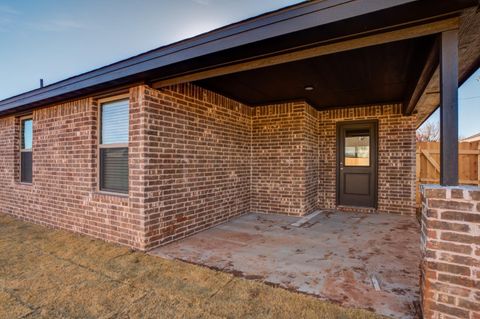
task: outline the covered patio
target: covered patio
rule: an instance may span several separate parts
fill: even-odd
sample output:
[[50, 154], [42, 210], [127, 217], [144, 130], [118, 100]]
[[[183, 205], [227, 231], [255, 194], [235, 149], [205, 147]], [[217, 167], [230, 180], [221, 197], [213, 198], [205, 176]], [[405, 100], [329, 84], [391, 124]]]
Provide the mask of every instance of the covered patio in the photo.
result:
[[247, 214], [178, 242], [152, 250], [151, 254], [167, 258], [180, 260], [224, 271], [291, 290], [313, 295], [349, 307], [369, 309], [383, 315], [399, 318], [414, 318], [419, 299], [419, 266], [420, 262], [419, 239], [419, 226], [416, 220], [406, 216], [350, 213], [343, 213], [331, 211], [314, 212], [312, 219], [303, 219], [299, 217], [269, 214]]

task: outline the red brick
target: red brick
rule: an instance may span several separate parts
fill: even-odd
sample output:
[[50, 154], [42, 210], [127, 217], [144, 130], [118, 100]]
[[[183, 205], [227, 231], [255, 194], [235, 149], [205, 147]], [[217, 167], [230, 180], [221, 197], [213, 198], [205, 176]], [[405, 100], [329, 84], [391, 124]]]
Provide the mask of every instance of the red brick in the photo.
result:
[[470, 288], [480, 289], [480, 283], [475, 280], [465, 277], [451, 275], [445, 274], [439, 274], [438, 279], [439, 281], [453, 284]]
[[470, 295], [470, 289], [451, 285], [452, 284], [437, 282], [432, 282], [430, 288], [431, 288], [430, 292], [435, 291], [459, 297], [469, 297]]
[[[464, 197], [464, 191], [461, 189], [452, 189], [451, 192], [451, 197], [454, 199], [463, 199]], [[430, 198], [432, 198], [431, 196]]]
[[464, 221], [469, 222], [476, 223], [480, 223], [480, 214], [470, 213], [455, 211], [445, 211], [441, 213], [441, 219], [448, 220]]
[[447, 232], [442, 232], [441, 236], [439, 237], [443, 240], [453, 242], [469, 244], [480, 244], [480, 236], [471, 236], [462, 234]]
[[[428, 220], [427, 223], [427, 227], [434, 229], [441, 230], [447, 230], [461, 232], [467, 232], [467, 234], [470, 230], [470, 226], [467, 224], [463, 224], [448, 222], [433, 220]], [[442, 215], [443, 217], [443, 212]]]
[[476, 201], [480, 201], [480, 190], [471, 190], [470, 189], [469, 194], [472, 199], [472, 200]]
[[427, 247], [436, 250], [440, 250], [449, 251], [462, 254], [470, 255], [472, 251], [472, 250], [471, 246], [453, 243], [434, 241], [430, 241], [427, 243]]
[[455, 210], [455, 209], [467, 211], [471, 211], [473, 207], [473, 204], [469, 202], [463, 202], [451, 200], [442, 200], [432, 199], [430, 200], [429, 201], [429, 207], [433, 208], [448, 209]]
[[447, 261], [447, 262], [470, 266], [472, 267], [476, 267], [480, 268], [480, 259], [473, 258], [468, 256], [455, 255], [455, 254], [442, 253], [439, 259], [443, 261]]
[[444, 263], [434, 261], [428, 262], [427, 268], [435, 270], [441, 272], [445, 272], [458, 275], [466, 276], [470, 276], [471, 272], [470, 273], [470, 268], [466, 266], [461, 266], [453, 264]]
[[[133, 206], [133, 197], [104, 195], [96, 192], [97, 182], [96, 170], [97, 166], [98, 106], [93, 98], [86, 98], [75, 101], [33, 110], [33, 185], [23, 185], [19, 183], [19, 118], [12, 116], [0, 119], [0, 191], [0, 211], [22, 219], [48, 226], [62, 228], [110, 241], [121, 243], [136, 248], [143, 249], [144, 243], [141, 225], [142, 219], [141, 210]], [[139, 111], [138, 104], [132, 104], [130, 110], [131, 118]], [[130, 164], [134, 164], [134, 155]], [[131, 127], [136, 123], [132, 120]]]
[[429, 188], [425, 190], [426, 194], [425, 196], [430, 199], [434, 198], [441, 199], [446, 199], [446, 191], [445, 189]]
[[438, 294], [438, 299], [436, 300], [442, 303], [453, 305], [455, 305], [456, 301], [456, 298], [450, 295], [440, 294]]
[[435, 303], [431, 305], [431, 309], [434, 310], [438, 311], [444, 314], [448, 314], [456, 317], [463, 318], [469, 318], [469, 313], [467, 310], [445, 305], [443, 304]]
[[458, 306], [463, 308], [470, 309], [468, 310], [480, 311], [480, 303], [478, 302], [474, 302], [462, 299], [460, 299], [458, 303]]
[[[463, 197], [464, 189], [460, 187], [452, 190], [452, 198], [448, 200], [431, 199], [424, 194], [422, 198], [422, 244], [423, 258], [427, 257], [426, 252], [433, 251], [437, 254], [428, 254], [428, 263], [425, 258], [421, 265], [421, 274], [422, 304], [424, 308], [424, 318], [457, 318], [474, 318], [479, 309], [480, 300], [478, 292], [480, 288], [480, 274], [478, 270], [480, 263], [480, 259], [472, 256], [473, 246], [478, 245], [480, 241], [480, 237], [475, 234], [480, 221], [476, 214], [460, 210], [468, 210], [475, 204], [469, 200], [470, 196]], [[434, 240], [426, 235], [434, 231], [439, 233], [440, 240]], [[439, 211], [439, 216], [429, 216], [428, 212], [432, 206]], [[427, 274], [437, 272], [436, 278], [429, 278]]]

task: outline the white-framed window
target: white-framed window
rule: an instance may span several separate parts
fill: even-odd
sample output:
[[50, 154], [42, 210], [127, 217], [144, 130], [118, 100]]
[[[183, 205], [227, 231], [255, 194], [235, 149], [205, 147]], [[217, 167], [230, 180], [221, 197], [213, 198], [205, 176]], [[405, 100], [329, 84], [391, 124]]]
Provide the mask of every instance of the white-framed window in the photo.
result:
[[100, 103], [100, 111], [99, 162], [99, 190], [102, 191], [116, 193], [128, 193], [129, 174], [128, 161], [129, 118], [129, 101], [127, 97], [121, 99], [105, 101]]

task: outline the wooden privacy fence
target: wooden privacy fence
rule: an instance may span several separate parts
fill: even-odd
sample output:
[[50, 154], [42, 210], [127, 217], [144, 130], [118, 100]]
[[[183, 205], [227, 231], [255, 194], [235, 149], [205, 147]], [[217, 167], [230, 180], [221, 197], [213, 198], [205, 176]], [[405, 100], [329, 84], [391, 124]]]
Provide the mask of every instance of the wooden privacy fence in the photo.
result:
[[[439, 142], [417, 142], [416, 151], [416, 160], [417, 208], [420, 204], [419, 184], [434, 184], [439, 183], [440, 175], [440, 147]], [[480, 185], [480, 141], [474, 142], [459, 142], [459, 183], [465, 185]]]

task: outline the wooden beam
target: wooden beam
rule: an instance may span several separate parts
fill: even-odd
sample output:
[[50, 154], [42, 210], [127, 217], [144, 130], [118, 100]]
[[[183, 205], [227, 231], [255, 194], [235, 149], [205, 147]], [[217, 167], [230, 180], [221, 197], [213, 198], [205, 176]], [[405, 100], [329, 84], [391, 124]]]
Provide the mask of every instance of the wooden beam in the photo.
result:
[[426, 62], [418, 79], [413, 88], [404, 103], [404, 115], [411, 115], [415, 109], [415, 108], [423, 93], [426, 89], [438, 66], [439, 62], [439, 44], [440, 40], [438, 38], [432, 47], [430, 51]]
[[421, 152], [425, 157], [430, 164], [434, 167], [437, 172], [440, 172], [441, 168], [440, 166], [434, 158], [433, 158], [428, 150], [422, 149]]
[[440, 120], [441, 134], [440, 153], [441, 161], [440, 181], [443, 186], [457, 186], [459, 181], [458, 170], [458, 30], [451, 30], [442, 32], [440, 44], [440, 87], [441, 103]]
[[325, 43], [320, 43], [316, 46], [277, 54], [273, 56], [259, 57], [245, 61], [239, 61], [225, 65], [219, 65], [214, 68], [197, 70], [193, 72], [178, 74], [172, 77], [158, 79], [151, 84], [155, 88], [159, 88], [182, 83], [196, 81], [214, 77], [271, 66], [330, 54], [398, 41], [434, 34], [458, 28], [459, 24], [459, 18], [455, 17], [433, 22], [412, 26], [405, 26], [389, 31], [377, 30], [375, 34], [358, 34], [356, 38], [342, 38], [331, 40]]

